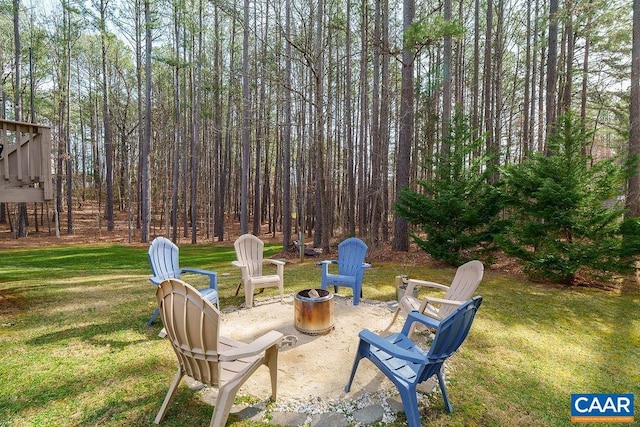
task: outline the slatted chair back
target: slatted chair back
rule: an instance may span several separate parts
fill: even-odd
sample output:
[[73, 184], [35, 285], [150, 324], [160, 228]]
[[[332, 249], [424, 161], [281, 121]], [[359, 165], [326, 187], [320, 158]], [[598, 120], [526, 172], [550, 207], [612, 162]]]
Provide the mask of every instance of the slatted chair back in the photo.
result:
[[[443, 299], [458, 301], [466, 301], [470, 299], [478, 287], [483, 278], [484, 268], [483, 264], [477, 260], [472, 260], [458, 267], [449, 289]], [[457, 308], [452, 305], [443, 304], [438, 311], [439, 318], [443, 319]]]
[[[334, 286], [334, 292], [338, 293], [338, 286], [353, 288], [353, 304], [358, 305], [362, 296], [362, 283], [365, 270], [372, 266], [364, 261], [368, 250], [367, 245], [360, 239], [353, 237], [342, 241], [338, 246], [338, 260], [324, 260], [316, 264], [322, 268], [321, 275], [321, 288], [326, 290], [328, 286]], [[330, 266], [337, 265], [337, 274], [331, 273]]]
[[220, 375], [218, 352], [220, 317], [218, 310], [194, 288], [179, 280], [167, 280], [159, 286], [156, 295], [162, 321], [169, 340], [180, 364], [183, 368], [185, 373], [196, 380], [206, 384], [218, 386]]
[[179, 248], [169, 239], [160, 236], [155, 238], [152, 242], [148, 250], [148, 254], [149, 260], [154, 276], [162, 280], [172, 278], [180, 278], [181, 271], [179, 265]]
[[250, 234], [243, 234], [233, 243], [238, 261], [242, 262], [247, 268], [242, 272], [248, 274], [249, 277], [261, 276], [263, 268], [263, 260], [264, 244], [257, 236]]
[[351, 276], [361, 278], [364, 273], [362, 266], [365, 262], [365, 259], [368, 249], [367, 245], [360, 239], [353, 237], [342, 241], [338, 246], [338, 275]]

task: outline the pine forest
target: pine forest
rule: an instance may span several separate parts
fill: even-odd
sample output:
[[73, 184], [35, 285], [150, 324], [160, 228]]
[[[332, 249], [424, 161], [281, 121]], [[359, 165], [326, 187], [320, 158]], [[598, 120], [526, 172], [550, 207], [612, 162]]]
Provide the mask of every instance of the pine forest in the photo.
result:
[[[240, 232], [279, 236], [286, 247], [301, 233], [317, 247], [328, 248], [332, 238], [357, 235], [371, 244], [393, 241], [393, 250], [406, 250], [414, 226], [397, 214], [396, 203], [403, 189], [423, 190], [419, 184], [432, 181], [461, 140], [479, 142], [466, 152], [463, 164], [480, 172], [490, 170], [487, 181], [496, 182], [505, 168], [550, 150], [549, 136], [568, 114], [588, 138], [583, 150], [593, 162], [611, 158], [628, 159], [640, 152], [640, 22], [633, 2], [618, 0], [376, 0], [0, 0], [0, 51], [3, 119], [51, 126], [55, 199], [24, 210], [30, 224], [47, 216], [58, 218], [60, 233], [74, 233], [74, 211], [89, 202], [101, 209], [95, 225], [113, 231], [115, 214], [126, 216], [134, 241], [148, 242], [156, 235], [203, 241], [233, 241], [228, 225], [239, 224]], [[627, 215], [640, 216], [640, 181], [635, 173], [617, 192], [626, 201]], [[17, 204], [5, 203], [0, 211], [0, 222], [15, 221], [21, 210]], [[456, 138], [463, 127], [469, 135]]]

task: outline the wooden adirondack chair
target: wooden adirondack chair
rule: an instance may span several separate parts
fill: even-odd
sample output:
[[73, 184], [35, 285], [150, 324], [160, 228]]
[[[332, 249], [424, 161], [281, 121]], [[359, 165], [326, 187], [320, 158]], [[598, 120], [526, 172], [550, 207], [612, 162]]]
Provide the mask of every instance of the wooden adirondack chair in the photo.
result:
[[[349, 238], [338, 244], [338, 259], [322, 261], [316, 264], [322, 267], [321, 289], [325, 290], [330, 285], [334, 286], [334, 292], [338, 293], [338, 286], [350, 287], [353, 291], [353, 304], [358, 305], [362, 296], [362, 282], [365, 270], [372, 266], [364, 261], [368, 248], [366, 244], [361, 240], [357, 238]], [[329, 266], [335, 263], [338, 267], [337, 275], [329, 272]]]
[[[484, 267], [480, 261], [474, 260], [461, 265], [457, 270], [453, 280], [449, 286], [433, 282], [413, 279], [409, 279], [406, 291], [404, 295], [400, 300], [393, 318], [389, 327], [395, 322], [399, 313], [402, 312], [406, 315], [412, 311], [416, 311], [436, 319], [440, 320], [449, 315], [455, 308], [471, 298], [479, 285], [483, 277]], [[420, 299], [413, 296], [416, 286], [420, 286], [440, 289], [446, 291], [444, 298], [437, 298], [428, 296]]]
[[[349, 392], [360, 360], [366, 358], [376, 365], [396, 386], [400, 394], [409, 426], [416, 427], [421, 426], [417, 397], [417, 385], [435, 375], [437, 376], [442, 393], [446, 410], [451, 413], [453, 409], [448, 397], [443, 371], [443, 364], [459, 347], [466, 338], [478, 308], [481, 304], [483, 297], [477, 296], [463, 304], [443, 320], [439, 321], [414, 311], [410, 313], [400, 333], [396, 333], [383, 338], [366, 329], [359, 333], [360, 341], [350, 377], [344, 391]], [[428, 351], [424, 351], [409, 338], [414, 322], [418, 322], [436, 330], [435, 337]]]
[[[181, 268], [179, 265], [179, 248], [171, 241], [164, 237], [157, 237], [152, 242], [148, 250], [148, 256], [153, 275], [148, 280], [155, 285], [158, 285], [166, 279], [175, 278], [180, 279], [182, 274], [187, 273], [203, 275], [209, 277], [209, 288], [200, 290], [200, 293], [219, 307], [219, 301], [217, 287], [217, 273], [212, 271], [195, 268]], [[147, 323], [147, 326], [151, 324], [159, 314], [159, 310], [156, 309]]]
[[178, 279], [168, 279], [161, 283], [156, 292], [156, 296], [161, 316], [168, 338], [177, 357], [178, 369], [162, 405], [155, 419], [155, 423], [159, 424], [165, 416], [171, 400], [183, 376], [187, 375], [208, 386], [219, 389], [210, 425], [212, 427], [221, 427], [225, 425], [237, 391], [242, 385], [260, 366], [265, 365], [269, 368], [272, 392], [271, 397], [275, 401], [277, 392], [277, 368], [278, 346], [283, 340], [283, 334], [276, 331], [270, 331], [248, 344], [220, 336], [219, 332], [221, 320], [219, 311], [193, 287]]
[[[244, 234], [237, 239], [234, 244], [237, 260], [232, 262], [233, 266], [240, 268], [242, 275], [242, 281], [236, 291], [237, 295], [241, 285], [244, 284], [245, 292], [245, 307], [250, 309], [253, 305], [253, 297], [255, 289], [261, 289], [269, 287], [278, 287], [280, 292], [280, 300], [282, 301], [284, 293], [283, 275], [285, 262], [279, 260], [265, 259], [263, 254], [264, 250], [264, 243], [256, 236], [249, 234]], [[263, 275], [263, 264], [271, 264], [276, 266], [276, 274]]]

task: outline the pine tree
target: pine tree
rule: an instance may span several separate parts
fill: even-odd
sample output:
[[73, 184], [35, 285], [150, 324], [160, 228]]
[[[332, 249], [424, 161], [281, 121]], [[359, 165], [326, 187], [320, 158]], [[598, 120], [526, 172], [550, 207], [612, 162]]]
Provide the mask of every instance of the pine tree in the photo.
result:
[[627, 169], [617, 158], [595, 161], [586, 154], [589, 135], [582, 131], [579, 121], [575, 120], [568, 114], [558, 119], [557, 131], [548, 136], [548, 154], [534, 153], [525, 161], [506, 169], [503, 174], [510, 217], [510, 224], [498, 240], [501, 248], [508, 254], [517, 257], [530, 277], [536, 279], [548, 279], [567, 284], [575, 284], [578, 276], [603, 278], [614, 272], [623, 273], [631, 270], [632, 264], [628, 247], [624, 248], [620, 230], [624, 208], [619, 196], [623, 193]]
[[401, 193], [395, 206], [397, 213], [411, 224], [420, 228], [424, 234], [411, 233], [416, 244], [435, 259], [442, 260], [455, 266], [466, 260], [482, 257], [484, 252], [493, 247], [493, 236], [499, 233], [501, 224], [499, 216], [501, 209], [500, 195], [496, 187], [488, 183], [492, 170], [484, 168], [488, 159], [474, 156], [483, 141], [480, 139], [474, 140], [466, 121], [461, 115], [455, 115], [447, 143], [448, 151], [435, 157], [435, 163], [423, 166], [428, 167], [436, 166], [434, 176], [431, 180], [418, 182], [420, 191], [406, 189]]

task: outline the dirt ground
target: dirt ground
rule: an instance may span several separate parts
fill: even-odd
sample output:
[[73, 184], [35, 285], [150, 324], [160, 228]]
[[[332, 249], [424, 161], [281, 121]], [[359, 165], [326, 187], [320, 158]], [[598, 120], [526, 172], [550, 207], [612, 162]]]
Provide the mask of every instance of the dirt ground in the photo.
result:
[[[286, 335], [293, 335], [297, 337], [297, 343], [293, 346], [283, 346], [280, 350], [278, 364], [278, 398], [286, 400], [305, 399], [339, 400], [366, 392], [372, 393], [384, 388], [393, 388], [392, 383], [388, 380], [369, 362], [365, 360], [360, 363], [352, 388], [352, 392], [348, 394], [344, 392], [344, 387], [349, 377], [358, 344], [358, 334], [362, 329], [366, 328], [378, 333], [387, 328], [393, 316], [393, 307], [386, 303], [362, 301], [358, 306], [353, 306], [350, 290], [346, 289], [333, 297], [334, 313], [334, 329], [324, 335], [308, 335], [297, 330], [294, 324], [294, 298], [292, 294], [285, 296], [284, 302], [280, 302], [278, 298], [258, 299], [253, 309], [243, 309], [224, 314], [221, 334], [247, 342], [271, 330], [277, 330]], [[270, 392], [270, 384], [268, 380], [268, 371], [265, 369], [260, 371], [244, 385], [242, 390], [249, 391], [256, 396], [268, 396]], [[404, 319], [399, 317], [392, 330], [400, 330]]]

